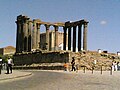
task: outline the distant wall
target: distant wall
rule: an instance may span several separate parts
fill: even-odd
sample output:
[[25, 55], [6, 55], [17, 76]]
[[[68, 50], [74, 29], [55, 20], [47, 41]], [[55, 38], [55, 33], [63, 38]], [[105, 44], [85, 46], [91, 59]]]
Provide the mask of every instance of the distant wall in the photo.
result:
[[0, 54], [3, 55], [14, 54], [16, 50], [13, 46], [6, 46], [8, 47], [0, 48]]
[[15, 65], [25, 65], [23, 64], [29, 65], [35, 63], [35, 64], [42, 63], [60, 63], [69, 62], [70, 58], [70, 53], [68, 52], [61, 52], [63, 53], [59, 52], [46, 52], [48, 53], [44, 52], [46, 53], [39, 52], [36, 52], [32, 53], [27, 53], [21, 54], [17, 54], [13, 56], [13, 60]]

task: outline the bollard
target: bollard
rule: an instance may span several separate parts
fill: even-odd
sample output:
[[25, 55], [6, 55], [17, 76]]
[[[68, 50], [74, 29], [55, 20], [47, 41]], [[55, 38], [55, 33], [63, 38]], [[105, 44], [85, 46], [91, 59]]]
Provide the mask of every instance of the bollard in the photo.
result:
[[85, 72], [85, 65], [83, 71], [84, 69], [84, 74]]
[[94, 67], [92, 65], [92, 73], [93, 75], [93, 71]]
[[111, 76], [112, 74], [112, 67], [111, 65], [110, 74]]
[[102, 73], [102, 65], [101, 67], [101, 75]]

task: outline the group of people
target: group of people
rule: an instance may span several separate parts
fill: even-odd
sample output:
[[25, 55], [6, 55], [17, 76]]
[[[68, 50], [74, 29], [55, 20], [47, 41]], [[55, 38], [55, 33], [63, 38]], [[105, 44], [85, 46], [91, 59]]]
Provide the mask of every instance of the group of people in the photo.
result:
[[[77, 71], [78, 70], [78, 66], [79, 65], [75, 64], [75, 58], [73, 56], [72, 58], [71, 64], [72, 68], [71, 66], [71, 71]], [[68, 65], [65, 61], [64, 68], [65, 69], [63, 70], [68, 71], [69, 66]]]
[[120, 70], [120, 63], [115, 61], [113, 61], [112, 64], [112, 71], [116, 71]]
[[3, 61], [1, 57], [0, 58], [0, 73], [1, 75], [1, 71], [4, 65], [6, 67], [7, 73], [6, 74], [12, 73], [12, 66], [13, 62], [12, 58], [9, 57], [7, 60], [7, 63], [5, 64], [3, 64]]

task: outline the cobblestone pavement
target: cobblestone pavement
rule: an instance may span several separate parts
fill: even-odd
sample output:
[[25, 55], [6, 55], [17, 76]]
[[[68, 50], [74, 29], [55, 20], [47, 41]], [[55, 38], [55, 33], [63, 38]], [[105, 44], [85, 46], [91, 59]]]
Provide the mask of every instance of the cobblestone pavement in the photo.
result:
[[95, 71], [92, 75], [91, 71], [87, 71], [86, 73], [83, 73], [83, 71], [79, 71], [78, 73], [74, 72], [55, 71], [41, 71], [38, 70], [34, 71], [26, 71], [28, 72], [32, 72], [32, 76], [31, 77], [27, 77], [23, 79], [17, 80], [13, 80], [10, 82], [6, 82], [0, 83], [0, 89], [3, 90], [120, 90], [120, 72], [114, 72], [113, 75], [110, 75], [110, 72], [106, 71], [103, 72], [101, 76], [101, 73], [97, 71]]

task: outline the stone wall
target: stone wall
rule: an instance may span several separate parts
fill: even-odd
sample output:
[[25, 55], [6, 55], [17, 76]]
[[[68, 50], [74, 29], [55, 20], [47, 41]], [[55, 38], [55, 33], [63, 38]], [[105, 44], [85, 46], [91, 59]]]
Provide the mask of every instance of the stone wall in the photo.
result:
[[69, 52], [40, 52], [42, 51], [38, 52], [24, 53], [20, 54], [20, 53], [13, 56], [13, 60], [15, 65], [29, 65], [33, 64], [46, 63], [60, 63], [69, 62], [70, 58], [70, 56], [71, 56]]

